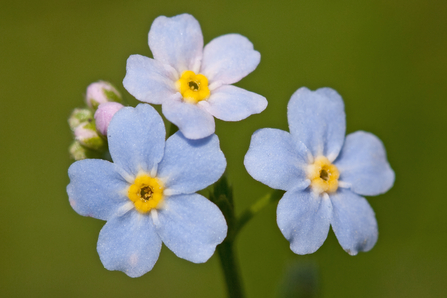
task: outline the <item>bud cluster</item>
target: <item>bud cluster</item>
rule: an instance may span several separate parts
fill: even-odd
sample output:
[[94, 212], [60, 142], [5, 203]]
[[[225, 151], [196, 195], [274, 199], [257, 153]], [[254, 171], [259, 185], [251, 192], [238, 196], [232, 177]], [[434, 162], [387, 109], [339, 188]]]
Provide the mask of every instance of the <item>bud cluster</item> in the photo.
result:
[[99, 158], [107, 152], [107, 128], [111, 119], [116, 112], [123, 107], [121, 95], [112, 84], [104, 81], [99, 81], [89, 85], [86, 94], [85, 99], [86, 107], [74, 109], [68, 120], [69, 125], [74, 135], [74, 140], [69, 149], [70, 154], [75, 160], [79, 160], [87, 158]]

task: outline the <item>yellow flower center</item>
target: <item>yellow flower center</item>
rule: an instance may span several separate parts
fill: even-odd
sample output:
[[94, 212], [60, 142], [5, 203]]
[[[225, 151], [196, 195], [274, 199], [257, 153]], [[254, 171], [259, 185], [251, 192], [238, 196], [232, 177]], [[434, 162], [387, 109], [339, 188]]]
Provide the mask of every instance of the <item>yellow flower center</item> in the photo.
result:
[[323, 156], [318, 156], [315, 160], [313, 164], [308, 166], [307, 171], [307, 176], [311, 181], [311, 186], [313, 190], [319, 193], [325, 192], [327, 193], [331, 193], [336, 191], [338, 187], [339, 172], [336, 166], [330, 163], [330, 162], [327, 158]]
[[148, 212], [153, 209], [156, 208], [163, 199], [163, 192], [164, 188], [160, 180], [156, 178], [153, 178], [145, 174], [139, 174], [136, 178], [133, 184], [129, 187], [128, 192], [128, 198], [134, 202], [135, 207], [139, 212], [144, 213]]
[[205, 100], [210, 96], [210, 91], [208, 87], [208, 79], [204, 75], [200, 74], [196, 74], [192, 71], [184, 71], [182, 74], [180, 79], [176, 82], [176, 86], [178, 90], [182, 95], [183, 99], [188, 102], [196, 104], [200, 101]]

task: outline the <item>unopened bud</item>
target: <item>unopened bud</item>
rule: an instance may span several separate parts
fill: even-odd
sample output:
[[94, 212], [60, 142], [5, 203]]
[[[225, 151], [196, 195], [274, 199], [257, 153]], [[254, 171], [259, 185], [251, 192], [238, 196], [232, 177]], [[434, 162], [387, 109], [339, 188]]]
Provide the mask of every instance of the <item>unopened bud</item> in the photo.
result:
[[77, 108], [75, 109], [74, 109], [68, 120], [69, 125], [72, 130], [74, 131], [81, 123], [86, 122], [90, 122], [93, 120], [93, 116], [92, 112], [88, 109], [87, 108], [83, 109]]
[[115, 102], [106, 102], [108, 103], [104, 103], [100, 104], [94, 116], [96, 123], [96, 128], [98, 132], [105, 136], [107, 135], [107, 129], [112, 118], [115, 113], [119, 110], [124, 107], [122, 104]]
[[119, 93], [113, 85], [107, 82], [103, 81], [99, 81], [89, 85], [87, 89], [86, 98], [86, 102], [89, 107], [96, 110], [100, 104], [108, 102], [121, 102], [122, 100], [121, 94]]
[[74, 141], [70, 146], [69, 148], [69, 152], [72, 158], [76, 160], [80, 160], [88, 158], [99, 158], [101, 157], [101, 153], [97, 151], [90, 149], [86, 148], [79, 143], [78, 141]]
[[94, 121], [92, 122], [86, 122], [80, 125], [74, 130], [75, 140], [79, 142], [82, 145], [90, 149], [102, 151], [105, 147], [105, 142], [98, 134], [96, 130]]

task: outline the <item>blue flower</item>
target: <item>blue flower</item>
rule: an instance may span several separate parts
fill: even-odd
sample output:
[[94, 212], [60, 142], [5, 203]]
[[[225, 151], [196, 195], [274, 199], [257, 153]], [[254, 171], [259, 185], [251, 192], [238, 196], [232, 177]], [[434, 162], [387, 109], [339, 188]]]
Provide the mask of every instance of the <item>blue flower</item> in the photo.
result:
[[345, 138], [345, 116], [343, 99], [334, 89], [322, 88], [313, 92], [305, 88], [300, 88], [292, 96], [288, 105], [288, 118], [290, 133], [281, 130], [268, 128], [258, 130], [254, 134], [244, 162], [248, 172], [255, 179], [273, 188], [286, 191], [277, 207], [277, 223], [285, 238], [290, 241], [291, 250], [298, 254], [308, 254], [314, 252], [324, 243], [331, 225], [339, 242], [345, 251], [355, 256], [359, 251], [368, 251], [375, 245], [378, 236], [377, 223], [374, 212], [366, 200], [361, 195], [371, 196], [385, 193], [393, 186], [395, 175], [387, 160], [385, 149], [381, 141], [372, 134], [361, 131], [350, 134]]
[[71, 165], [68, 171], [70, 183], [67, 187], [70, 204], [77, 213], [107, 221], [99, 235], [97, 249], [103, 265], [110, 270], [120, 270], [132, 277], [138, 277], [151, 270], [158, 258], [163, 243], [179, 257], [195, 263], [206, 262], [213, 254], [217, 245], [226, 237], [227, 227], [224, 217], [218, 207], [202, 196], [195, 193], [218, 180], [225, 170], [226, 160], [219, 147], [219, 141], [216, 134], [200, 140], [188, 140], [178, 131], [165, 142], [165, 129], [162, 119], [152, 107], [146, 104], [140, 104], [135, 108], [127, 107], [123, 108], [115, 114], [108, 128], [108, 138], [110, 153], [114, 163], [103, 160], [90, 159], [78, 161]]
[[188, 14], [183, 14], [169, 18], [162, 16], [156, 18], [151, 27], [149, 34], [149, 46], [155, 59], [148, 58], [140, 55], [133, 55], [128, 58], [127, 65], [127, 72], [123, 82], [125, 88], [140, 101], [156, 104], [162, 104], [162, 112], [168, 120], [178, 126], [181, 132], [189, 139], [197, 139], [209, 136], [216, 130], [213, 116], [224, 121], [239, 121], [253, 114], [262, 112], [268, 106], [265, 98], [259, 95], [231, 85], [237, 82], [254, 70], [260, 62], [260, 53], [254, 50], [251, 42], [245, 37], [238, 34], [228, 34], [216, 38], [203, 48], [203, 37], [199, 23], [194, 17]]

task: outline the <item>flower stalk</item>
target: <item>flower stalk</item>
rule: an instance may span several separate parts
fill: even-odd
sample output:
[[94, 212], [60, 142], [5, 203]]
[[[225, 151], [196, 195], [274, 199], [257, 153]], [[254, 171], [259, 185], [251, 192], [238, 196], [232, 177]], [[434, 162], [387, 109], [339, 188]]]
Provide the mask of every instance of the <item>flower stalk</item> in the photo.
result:
[[234, 250], [234, 240], [224, 240], [218, 247], [217, 245], [217, 250], [222, 268], [227, 286], [228, 298], [241, 298], [245, 297], [242, 281], [240, 273], [240, 269], [238, 260]]
[[262, 197], [258, 200], [240, 215], [238, 219], [232, 236], [235, 237], [244, 226], [250, 220], [257, 214], [265, 207], [271, 203], [276, 202], [281, 198], [285, 191], [278, 190], [274, 190], [274, 191]]
[[209, 196], [211, 201], [217, 205], [223, 213], [228, 225], [228, 233], [226, 238], [221, 244], [217, 246], [217, 250], [224, 275], [225, 281], [227, 286], [228, 298], [241, 298], [245, 297], [238, 259], [236, 255], [234, 243], [238, 233], [248, 221], [261, 211], [265, 207], [271, 203], [279, 200], [284, 192], [280, 190], [276, 190], [262, 197], [251, 206], [237, 218], [235, 217], [233, 195], [232, 189], [228, 182], [226, 175], [223, 175], [221, 179], [214, 184], [213, 189]]
[[234, 213], [234, 208], [232, 187], [228, 183], [225, 173], [213, 186], [213, 190], [209, 195], [210, 200], [216, 204], [222, 212], [227, 222], [228, 227], [228, 231], [226, 239], [221, 244], [217, 246], [217, 250], [222, 268], [227, 288], [228, 298], [241, 298], [245, 297], [243, 287], [243, 285], [240, 273], [240, 268], [234, 248], [234, 242], [235, 238], [231, 235], [235, 235], [234, 230], [236, 226], [236, 219]]

